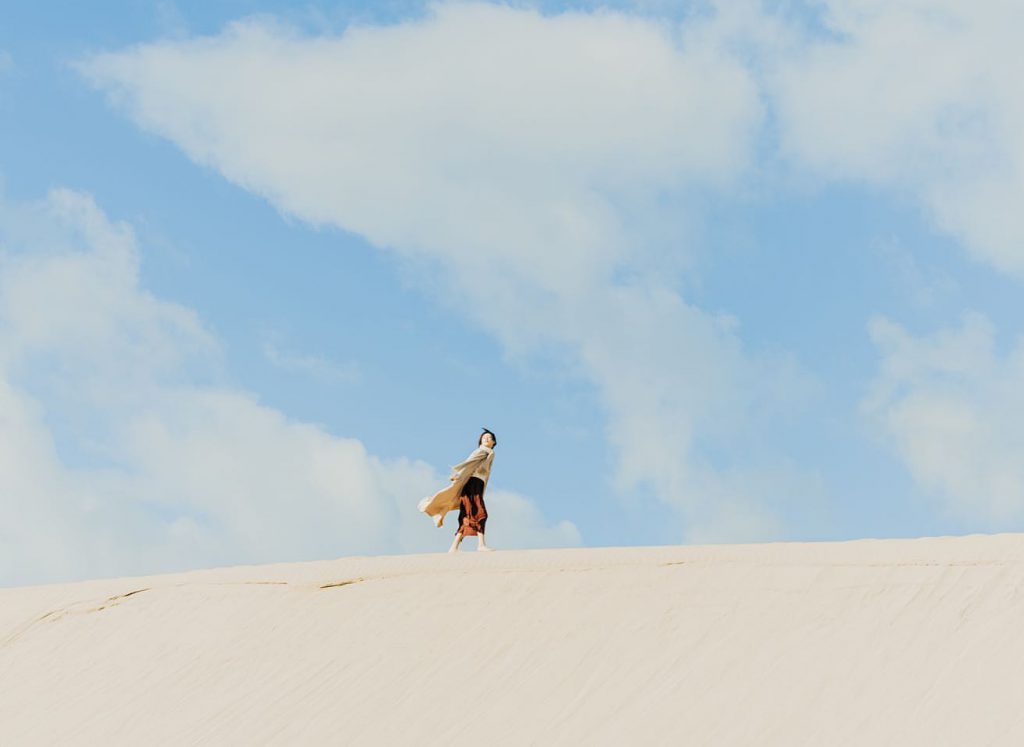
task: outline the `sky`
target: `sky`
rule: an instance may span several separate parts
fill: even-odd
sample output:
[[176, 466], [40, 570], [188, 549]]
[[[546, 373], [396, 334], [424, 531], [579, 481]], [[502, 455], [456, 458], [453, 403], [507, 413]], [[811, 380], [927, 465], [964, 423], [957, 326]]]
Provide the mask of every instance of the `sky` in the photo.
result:
[[446, 550], [450, 536], [414, 509], [491, 428], [499, 438], [488, 494], [488, 542], [498, 549], [825, 540], [1024, 530], [1024, 93], [1014, 31], [1024, 19], [1018, 3], [903, 0], [675, 2], [208, 2], [121, 0], [102, 4], [12, 1], [0, 8], [0, 586], [233, 565]]

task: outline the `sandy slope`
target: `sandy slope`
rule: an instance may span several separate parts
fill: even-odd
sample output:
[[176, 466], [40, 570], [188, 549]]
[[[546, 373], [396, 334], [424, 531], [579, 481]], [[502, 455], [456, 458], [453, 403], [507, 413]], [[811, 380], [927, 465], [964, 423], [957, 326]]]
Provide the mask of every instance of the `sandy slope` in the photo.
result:
[[165, 576], [0, 591], [0, 745], [516, 744], [1024, 745], [1024, 536], [1002, 535], [896, 541], [703, 547], [595, 549], [345, 559], [331, 562], [214, 570]]

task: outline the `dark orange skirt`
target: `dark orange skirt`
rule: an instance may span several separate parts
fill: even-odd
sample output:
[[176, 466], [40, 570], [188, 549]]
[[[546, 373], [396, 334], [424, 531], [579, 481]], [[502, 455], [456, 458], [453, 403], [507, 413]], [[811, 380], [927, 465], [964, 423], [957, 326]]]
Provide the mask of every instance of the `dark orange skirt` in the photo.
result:
[[483, 481], [475, 477], [470, 477], [462, 489], [460, 497], [459, 522], [457, 532], [465, 536], [474, 536], [485, 533], [487, 513], [483, 497], [484, 487]]

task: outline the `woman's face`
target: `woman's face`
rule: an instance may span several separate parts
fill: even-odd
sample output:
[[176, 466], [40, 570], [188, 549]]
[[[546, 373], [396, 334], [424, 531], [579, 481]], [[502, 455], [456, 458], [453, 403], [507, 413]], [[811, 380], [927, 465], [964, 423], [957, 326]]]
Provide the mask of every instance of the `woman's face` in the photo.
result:
[[481, 444], [489, 448], [493, 448], [495, 444], [494, 437], [489, 433], [484, 433], [481, 440]]

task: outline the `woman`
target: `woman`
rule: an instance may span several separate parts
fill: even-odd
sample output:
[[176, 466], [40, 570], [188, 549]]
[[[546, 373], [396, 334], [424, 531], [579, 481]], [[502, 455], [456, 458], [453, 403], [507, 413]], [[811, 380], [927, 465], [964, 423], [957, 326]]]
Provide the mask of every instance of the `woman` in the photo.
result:
[[431, 516], [436, 526], [442, 526], [445, 514], [450, 510], [459, 509], [459, 525], [449, 552], [457, 552], [464, 536], [478, 536], [478, 551], [491, 551], [485, 541], [485, 532], [487, 512], [483, 497], [493, 461], [497, 437], [490, 431], [484, 428], [477, 447], [464, 462], [454, 466], [449, 479], [452, 484], [430, 497], [423, 499], [418, 506], [419, 510]]

